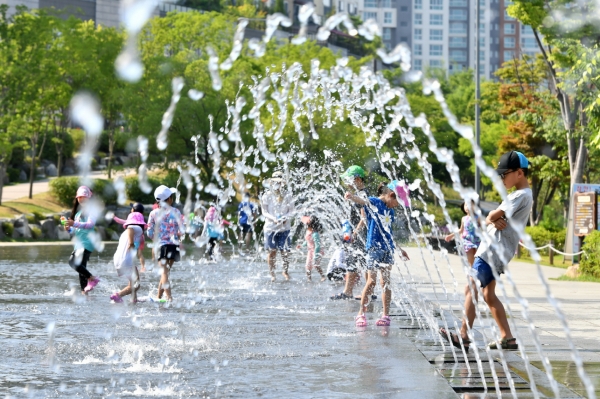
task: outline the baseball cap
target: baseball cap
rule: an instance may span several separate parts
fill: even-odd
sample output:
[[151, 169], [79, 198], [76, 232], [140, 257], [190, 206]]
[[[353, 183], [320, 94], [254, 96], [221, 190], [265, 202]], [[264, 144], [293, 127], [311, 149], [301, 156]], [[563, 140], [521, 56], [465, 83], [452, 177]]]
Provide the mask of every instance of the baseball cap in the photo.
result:
[[137, 202], [135, 203], [130, 203], [130, 207], [136, 212], [143, 213], [144, 211], [144, 207], [141, 203]]
[[92, 192], [90, 188], [86, 186], [81, 186], [77, 189], [76, 196], [77, 198], [82, 197], [89, 198], [92, 196]]
[[168, 187], [164, 185], [160, 185], [155, 189], [154, 196], [157, 201], [164, 201], [168, 199], [172, 194], [172, 192]]
[[352, 165], [347, 169], [345, 173], [343, 173], [341, 177], [343, 178], [354, 177], [359, 177], [364, 179], [365, 175], [363, 168], [357, 165]]
[[529, 163], [528, 159], [521, 152], [515, 151], [511, 151], [506, 153], [501, 156], [496, 169], [497, 174], [500, 175], [510, 170], [523, 169], [528, 169]]
[[271, 179], [272, 182], [283, 182], [283, 174], [281, 171], [277, 171], [273, 173]]

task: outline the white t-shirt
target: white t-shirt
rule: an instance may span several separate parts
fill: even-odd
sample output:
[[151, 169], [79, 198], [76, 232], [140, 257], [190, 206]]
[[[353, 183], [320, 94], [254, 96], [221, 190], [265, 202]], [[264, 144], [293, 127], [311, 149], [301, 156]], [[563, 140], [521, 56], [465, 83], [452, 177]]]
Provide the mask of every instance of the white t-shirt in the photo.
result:
[[[493, 224], [487, 226], [487, 232], [493, 238], [490, 240], [483, 238], [475, 256], [481, 258], [492, 267], [496, 268], [497, 273], [503, 273], [505, 267], [515, 254], [519, 241], [519, 235], [510, 224], [502, 231], [497, 230]], [[515, 224], [522, 225], [524, 228], [528, 220], [531, 210], [533, 202], [532, 192], [530, 188], [526, 188], [521, 190], [517, 190], [508, 195], [507, 200], [502, 202], [497, 209], [503, 210], [506, 218]]]
[[329, 262], [327, 270], [327, 274], [332, 273], [336, 269], [340, 269], [347, 270], [346, 261], [346, 257], [345, 252], [343, 248], [337, 248], [334, 252]]
[[265, 233], [289, 231], [291, 228], [291, 220], [294, 216], [295, 208], [294, 200], [290, 192], [283, 193], [283, 197], [281, 202], [278, 201], [278, 195], [268, 190], [261, 198], [261, 203], [262, 213], [265, 219], [264, 230]]
[[113, 258], [114, 265], [117, 270], [117, 274], [121, 277], [127, 277], [131, 275], [131, 270], [133, 266], [133, 259], [136, 255], [136, 250], [128, 250], [129, 244], [129, 235], [128, 230], [131, 229], [134, 231], [134, 243], [139, 244], [141, 238], [143, 234], [143, 229], [139, 226], [128, 226], [120, 237], [118, 246]]

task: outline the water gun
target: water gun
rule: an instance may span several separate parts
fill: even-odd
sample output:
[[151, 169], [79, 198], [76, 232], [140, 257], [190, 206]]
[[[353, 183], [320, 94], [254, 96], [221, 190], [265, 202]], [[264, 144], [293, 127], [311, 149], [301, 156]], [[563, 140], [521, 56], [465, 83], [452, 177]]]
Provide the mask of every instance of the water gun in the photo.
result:
[[67, 224], [67, 218], [65, 216], [61, 216], [60, 221], [62, 225], [63, 225], [65, 229], [68, 233], [72, 233], [72, 227], [68, 227]]
[[342, 223], [343, 233], [343, 241], [348, 243], [352, 242], [352, 228], [351, 224], [347, 221], [345, 221]]

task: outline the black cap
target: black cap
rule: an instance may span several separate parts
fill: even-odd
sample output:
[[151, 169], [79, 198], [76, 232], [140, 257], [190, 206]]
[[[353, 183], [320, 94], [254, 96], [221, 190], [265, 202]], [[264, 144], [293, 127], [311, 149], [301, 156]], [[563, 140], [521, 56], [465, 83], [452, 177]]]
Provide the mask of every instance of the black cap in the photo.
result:
[[511, 151], [506, 153], [501, 156], [500, 160], [496, 169], [496, 172], [500, 175], [510, 170], [527, 169], [529, 165], [529, 162], [525, 155], [520, 152], [516, 151]]
[[135, 202], [137, 203], [130, 203], [130, 207], [136, 212], [143, 213], [144, 211], [144, 207], [141, 203]]

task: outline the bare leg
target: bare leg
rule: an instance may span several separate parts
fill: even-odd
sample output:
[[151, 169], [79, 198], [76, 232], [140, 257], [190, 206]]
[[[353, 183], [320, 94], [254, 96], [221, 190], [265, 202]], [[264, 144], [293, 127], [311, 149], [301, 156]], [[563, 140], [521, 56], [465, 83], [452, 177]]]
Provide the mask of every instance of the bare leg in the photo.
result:
[[383, 295], [382, 299], [383, 303], [383, 316], [389, 316], [389, 310], [392, 297], [391, 285], [390, 278], [391, 270], [391, 266], [383, 268], [380, 269], [381, 275], [381, 283]]
[[157, 295], [158, 299], [161, 299], [164, 291], [163, 286], [163, 282], [164, 276], [166, 272], [166, 264], [167, 260], [165, 259], [161, 259], [158, 261], [158, 265], [161, 269], [161, 277], [159, 281], [158, 288], [158, 293]]
[[290, 278], [288, 273], [289, 263], [289, 251], [286, 250], [282, 250], [281, 252], [283, 264], [283, 275], [287, 282], [288, 280], [289, 282]]
[[353, 294], [353, 287], [355, 286], [358, 279], [358, 273], [354, 272], [347, 272], [346, 277], [345, 287], [343, 293], [348, 296], [352, 296]]
[[139, 275], [138, 271], [136, 267], [135, 266], [132, 274], [132, 278], [129, 285], [131, 287], [132, 299], [132, 303], [136, 303], [137, 301], [137, 291], [139, 290], [140, 286], [139, 279]]
[[146, 272], [145, 259], [141, 250], [142, 249], [138, 249], [138, 256], [140, 263], [141, 267], [140, 271], [142, 272]]
[[245, 240], [246, 248], [249, 248], [250, 246], [252, 236], [252, 232], [250, 230], [247, 234], [246, 232]]
[[275, 273], [276, 263], [276, 259], [277, 251], [275, 250], [270, 250], [270, 251], [267, 256], [267, 260], [272, 281], [275, 281], [276, 278]]
[[473, 266], [474, 261], [475, 257], [476, 249], [470, 249], [470, 250], [466, 252], [468, 262], [470, 266]]
[[121, 297], [128, 295], [132, 293], [131, 284], [131, 282], [130, 282], [127, 287], [120, 291], [118, 294]]
[[[471, 290], [468, 283], [465, 287], [465, 300], [464, 304], [466, 316], [466, 320], [464, 317], [463, 319], [461, 328], [460, 333], [463, 340], [468, 339], [468, 329], [472, 328], [476, 315], [476, 309], [472, 299]], [[477, 287], [473, 278], [470, 278], [470, 283], [472, 287], [475, 294], [475, 301], [479, 300], [478, 299]]]
[[376, 283], [377, 271], [368, 271], [367, 274], [368, 278], [367, 278], [365, 287], [363, 289], [361, 300], [360, 308], [358, 314], [359, 316], [364, 314], [367, 305], [375, 287]]
[[482, 291], [485, 300], [491, 312], [494, 319], [498, 325], [502, 339], [508, 339], [513, 338], [507, 318], [504, 306], [495, 293], [496, 281], [494, 280], [487, 285]]
[[170, 259], [172, 260], [168, 260], [165, 266], [163, 266], [164, 270], [163, 269], [163, 274], [161, 277], [162, 286], [166, 295], [166, 299], [170, 301], [171, 300], [172, 300], [171, 290], [169, 278], [170, 271], [172, 267], [174, 260]]

